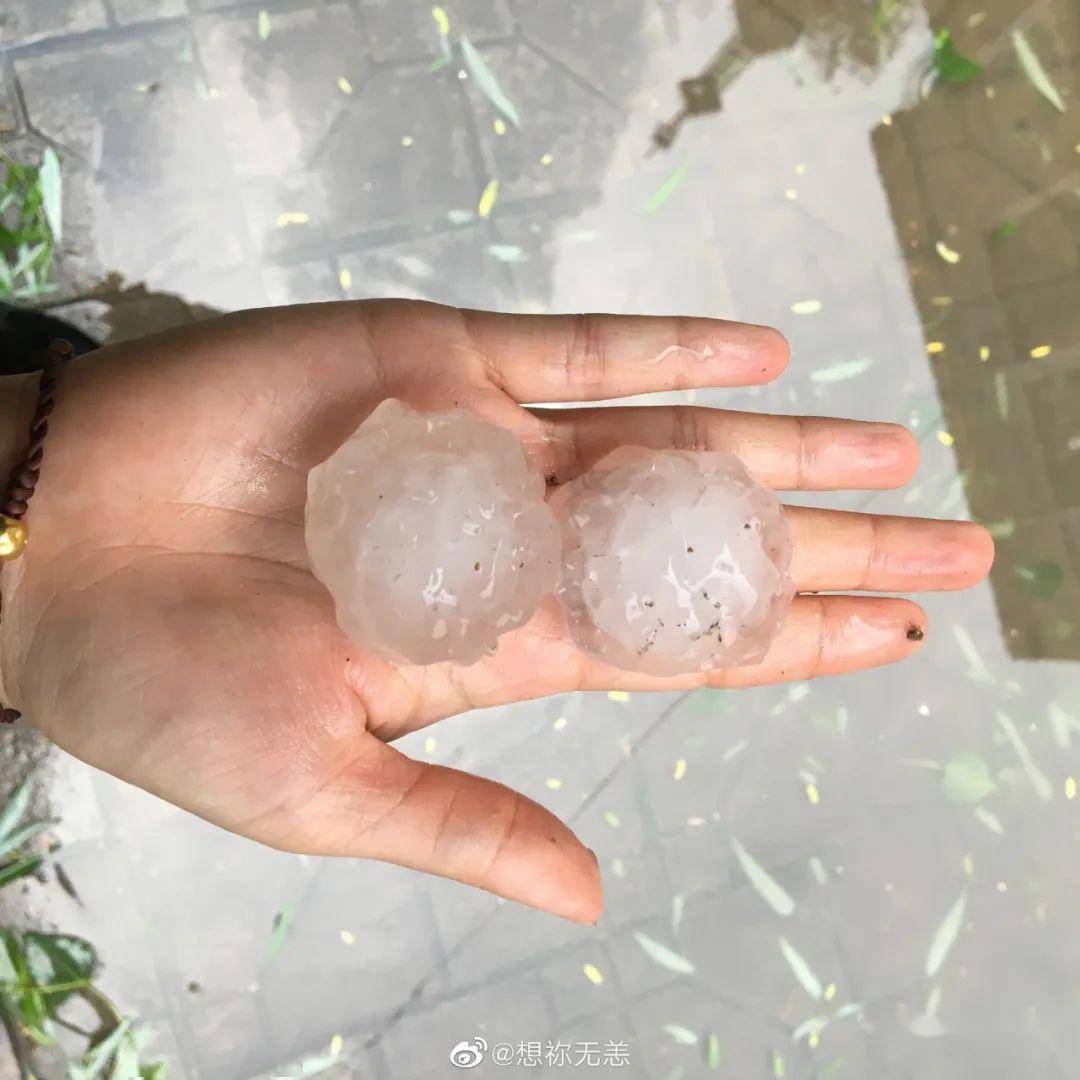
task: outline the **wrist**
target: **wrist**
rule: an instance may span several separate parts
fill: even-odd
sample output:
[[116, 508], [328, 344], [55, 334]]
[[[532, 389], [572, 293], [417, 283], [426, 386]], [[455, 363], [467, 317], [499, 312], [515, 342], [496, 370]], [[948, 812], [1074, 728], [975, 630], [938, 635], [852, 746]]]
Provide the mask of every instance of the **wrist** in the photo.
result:
[[0, 377], [0, 486], [4, 483], [25, 450], [30, 424], [35, 411], [40, 372]]
[[[31, 423], [35, 412], [41, 372], [0, 377], [0, 486], [6, 484], [8, 477], [21, 460], [25, 452]], [[11, 704], [8, 646], [9, 637], [3, 612], [20, 572], [19, 559], [6, 566], [0, 561], [0, 669], [0, 707]]]

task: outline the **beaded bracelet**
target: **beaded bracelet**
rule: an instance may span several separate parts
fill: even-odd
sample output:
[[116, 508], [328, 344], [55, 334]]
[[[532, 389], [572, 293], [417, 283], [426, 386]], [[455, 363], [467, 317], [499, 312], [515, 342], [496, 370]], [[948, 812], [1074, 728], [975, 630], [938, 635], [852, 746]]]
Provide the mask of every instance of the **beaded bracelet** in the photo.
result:
[[[0, 502], [0, 564], [18, 558], [26, 548], [29, 534], [25, 518], [30, 499], [36, 488], [43, 456], [43, 443], [48, 430], [48, 418], [54, 408], [54, 393], [58, 369], [75, 354], [71, 343], [64, 339], [56, 339], [47, 347], [39, 384], [36, 408], [30, 424], [28, 444], [22, 456], [11, 471]], [[10, 724], [22, 716], [18, 710], [0, 705], [0, 724]]]

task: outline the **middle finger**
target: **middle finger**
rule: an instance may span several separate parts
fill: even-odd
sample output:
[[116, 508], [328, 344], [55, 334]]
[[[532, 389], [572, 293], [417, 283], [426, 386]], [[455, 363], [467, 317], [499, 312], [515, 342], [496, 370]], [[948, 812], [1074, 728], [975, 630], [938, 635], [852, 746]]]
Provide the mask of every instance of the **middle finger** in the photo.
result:
[[889, 489], [906, 485], [918, 467], [919, 447], [911, 433], [901, 425], [826, 418], [758, 414], [690, 406], [643, 406], [531, 410], [537, 428], [520, 432], [550, 476], [562, 483], [584, 472], [606, 454], [624, 444], [660, 449], [728, 451], [740, 457], [753, 475], [773, 488], [786, 490]]

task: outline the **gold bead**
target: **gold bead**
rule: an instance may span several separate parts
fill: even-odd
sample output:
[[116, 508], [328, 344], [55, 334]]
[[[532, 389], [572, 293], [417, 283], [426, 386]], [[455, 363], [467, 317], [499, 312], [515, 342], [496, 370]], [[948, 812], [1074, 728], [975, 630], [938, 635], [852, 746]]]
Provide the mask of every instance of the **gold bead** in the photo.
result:
[[25, 521], [4, 516], [0, 516], [0, 522], [3, 526], [0, 536], [0, 560], [12, 560], [18, 558], [25, 550], [28, 540], [28, 528]]

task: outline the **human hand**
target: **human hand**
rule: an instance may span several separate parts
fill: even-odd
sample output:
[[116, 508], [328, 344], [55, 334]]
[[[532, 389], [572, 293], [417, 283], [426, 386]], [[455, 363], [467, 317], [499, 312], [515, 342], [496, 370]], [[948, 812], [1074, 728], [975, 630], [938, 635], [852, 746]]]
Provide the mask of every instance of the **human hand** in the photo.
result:
[[786, 627], [761, 665], [676, 678], [629, 674], [588, 659], [570, 644], [553, 600], [525, 627], [502, 638], [496, 655], [468, 668], [397, 666], [357, 650], [336, 627], [330, 596], [309, 571], [302, 531], [307, 471], [325, 458], [389, 395], [426, 411], [464, 407], [517, 433], [549, 480], [565, 483], [619, 444], [734, 451], [759, 479], [778, 489], [893, 488], [911, 479], [918, 449], [910, 434], [895, 425], [751, 414], [690, 407], [526, 409], [519, 402], [593, 401], [651, 391], [758, 384], [776, 378], [789, 362], [786, 342], [772, 329], [700, 319], [505, 316], [395, 300], [247, 312], [102, 351], [72, 365], [60, 384], [40, 482], [28, 518], [32, 538], [25, 556], [4, 570], [0, 656], [3, 696], [70, 753], [235, 832], [289, 851], [382, 859], [453, 878], [573, 919], [595, 922], [603, 901], [596, 860], [561, 822], [530, 799], [488, 780], [408, 758], [388, 744], [397, 737], [459, 711], [574, 690], [734, 687], [850, 672], [902, 659], [918, 649], [926, 619], [915, 603], [864, 592], [960, 589], [981, 580], [992, 561], [992, 542], [978, 525], [791, 508], [797, 590], [794, 600]]

